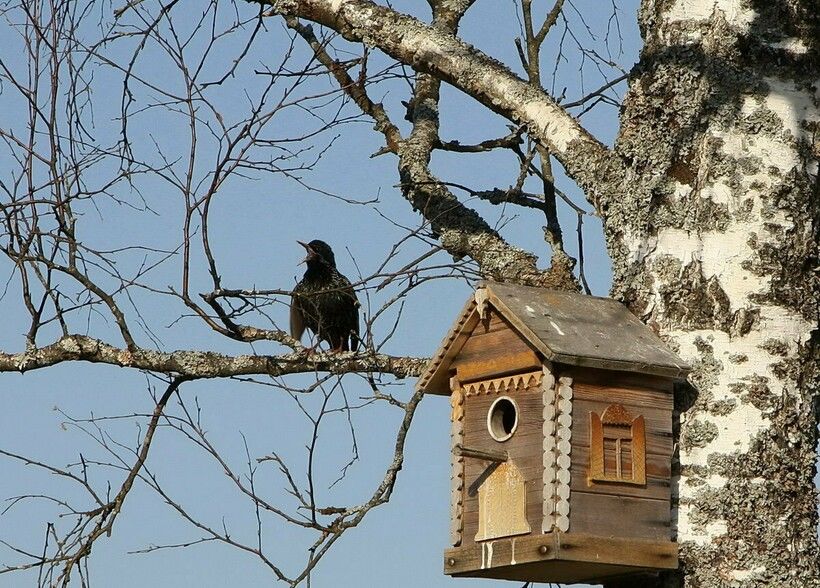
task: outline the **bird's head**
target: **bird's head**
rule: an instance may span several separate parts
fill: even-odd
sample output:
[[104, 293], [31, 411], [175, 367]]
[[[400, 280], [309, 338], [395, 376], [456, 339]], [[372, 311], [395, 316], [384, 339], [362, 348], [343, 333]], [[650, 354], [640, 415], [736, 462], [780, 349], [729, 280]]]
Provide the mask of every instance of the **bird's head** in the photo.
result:
[[306, 249], [307, 255], [303, 261], [310, 267], [324, 266], [332, 268], [336, 268], [335, 258], [334, 254], [330, 246], [322, 240], [313, 240], [307, 243], [296, 241]]

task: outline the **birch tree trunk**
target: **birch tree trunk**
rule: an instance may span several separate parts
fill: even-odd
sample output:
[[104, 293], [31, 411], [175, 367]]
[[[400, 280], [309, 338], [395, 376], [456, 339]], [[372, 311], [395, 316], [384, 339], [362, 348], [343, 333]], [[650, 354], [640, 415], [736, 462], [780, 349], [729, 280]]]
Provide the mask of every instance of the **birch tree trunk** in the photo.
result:
[[627, 96], [616, 150], [629, 165], [633, 188], [613, 200], [605, 222], [615, 269], [614, 296], [625, 300], [636, 313], [658, 329], [695, 368], [690, 387], [680, 390], [676, 400], [680, 413], [677, 518], [684, 586], [816, 586], [820, 580], [817, 541], [816, 459], [818, 391], [818, 181], [818, 42], [817, 9], [800, 2], [678, 0], [674, 2], [644, 1], [639, 18], [645, 44]]

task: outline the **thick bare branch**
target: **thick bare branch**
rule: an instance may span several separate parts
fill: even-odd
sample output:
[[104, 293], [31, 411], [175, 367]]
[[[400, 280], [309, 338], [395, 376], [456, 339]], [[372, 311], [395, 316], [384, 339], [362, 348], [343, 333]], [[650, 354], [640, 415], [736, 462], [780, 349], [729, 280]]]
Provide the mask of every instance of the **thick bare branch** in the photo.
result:
[[622, 189], [625, 168], [621, 160], [587, 131], [544, 91], [521, 79], [505, 66], [449, 33], [423, 23], [414, 18], [364, 0], [268, 0], [269, 14], [305, 18], [336, 30], [350, 41], [363, 42], [376, 47], [398, 60], [453, 85], [481, 102], [487, 107], [518, 124], [526, 125], [531, 136], [546, 147], [562, 164], [573, 179], [584, 189], [591, 204], [599, 209]]
[[[468, 256], [477, 262], [482, 274], [500, 280], [565, 289], [575, 289], [574, 279], [560, 266], [557, 272], [539, 270], [536, 265], [537, 257], [509, 244], [477, 213], [463, 204], [430, 171], [429, 164], [432, 151], [442, 145], [438, 131], [438, 105], [440, 81], [431, 75], [419, 74], [408, 112], [413, 124], [413, 130], [406, 139], [402, 138], [397, 128], [388, 118], [381, 104], [375, 103], [369, 98], [363, 85], [354, 81], [343, 67], [329, 56], [323, 44], [319, 42], [310, 27], [300, 24], [295, 17], [286, 17], [287, 25], [298, 32], [312, 48], [317, 58], [335, 78], [341, 89], [349, 95], [364, 113], [372, 118], [385, 139], [386, 147], [380, 152], [392, 152], [398, 155], [402, 190], [413, 207], [423, 215], [446, 250], [457, 258]], [[466, 3], [459, 9], [448, 10], [437, 5], [434, 25], [437, 30], [456, 31], [460, 17], [470, 4]], [[503, 139], [474, 147], [478, 151], [508, 145], [517, 145], [520, 141], [521, 128]]]
[[390, 374], [399, 378], [412, 377], [420, 374], [427, 362], [427, 358], [405, 357], [369, 353], [319, 354], [292, 353], [285, 355], [228, 355], [212, 352], [185, 350], [162, 352], [138, 348], [129, 351], [83, 335], [72, 335], [62, 338], [50, 345], [15, 354], [0, 353], [0, 372], [24, 372], [73, 361], [82, 361], [128, 367], [158, 373], [179, 375], [194, 379], [203, 378], [220, 378], [263, 374], [275, 376], [299, 373], [330, 372], [340, 374], [359, 372], [372, 372]]

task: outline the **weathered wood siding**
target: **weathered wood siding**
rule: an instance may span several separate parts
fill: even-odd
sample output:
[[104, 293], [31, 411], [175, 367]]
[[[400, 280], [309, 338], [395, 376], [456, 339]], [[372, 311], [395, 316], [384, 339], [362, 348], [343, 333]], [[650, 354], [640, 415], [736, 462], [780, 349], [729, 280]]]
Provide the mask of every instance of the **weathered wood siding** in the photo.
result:
[[[542, 374], [541, 359], [529, 345], [515, 333], [501, 317], [490, 311], [485, 319], [479, 323], [453, 363], [459, 380], [465, 391], [463, 430], [463, 442], [466, 447], [488, 451], [507, 452], [524, 477], [527, 496], [526, 518], [534, 533], [540, 534], [543, 514], [542, 494], [543, 476], [542, 451], [543, 440], [542, 391], [539, 385]], [[465, 475], [462, 518], [463, 530], [461, 545], [474, 544], [478, 526], [478, 489], [484, 477], [492, 472], [492, 463], [474, 458], [464, 458]], [[494, 401], [502, 395], [513, 399], [518, 407], [518, 426], [512, 438], [500, 443], [492, 438], [487, 427], [487, 415]], [[497, 390], [498, 378], [512, 378], [506, 381], [519, 381], [517, 374], [534, 374], [529, 384], [515, 389]], [[470, 385], [496, 380], [496, 384], [489, 392], [477, 385]]]
[[[468, 395], [465, 399], [464, 440], [465, 446], [482, 450], [508, 452], [509, 458], [518, 468], [524, 478], [527, 496], [526, 519], [534, 532], [540, 533], [543, 515], [542, 492], [543, 478], [542, 449], [543, 439], [542, 428], [541, 391], [539, 385], [502, 394], [513, 399], [518, 405], [518, 428], [511, 438], [503, 442], [496, 441], [489, 434], [486, 422], [488, 412], [492, 404], [501, 394], [493, 392], [479, 395]], [[495, 467], [489, 462], [467, 457], [465, 461], [465, 472], [462, 545], [473, 543], [478, 527], [478, 489], [483, 479]]]
[[[586, 368], [571, 368], [560, 373], [573, 376], [573, 398], [570, 533], [586, 533], [606, 536], [664, 540], [671, 540], [671, 497], [672, 417], [673, 399], [671, 382], [662, 378], [646, 377]], [[615, 482], [595, 482], [589, 486], [588, 479], [590, 440], [590, 411], [601, 415], [611, 404], [620, 404], [635, 417], [643, 415], [646, 426], [646, 486], [639, 486]]]
[[541, 360], [531, 346], [511, 329], [509, 324], [494, 311], [489, 310], [485, 319], [479, 322], [453, 362], [451, 367], [457, 370], [459, 381], [466, 382], [529, 370], [541, 369]]

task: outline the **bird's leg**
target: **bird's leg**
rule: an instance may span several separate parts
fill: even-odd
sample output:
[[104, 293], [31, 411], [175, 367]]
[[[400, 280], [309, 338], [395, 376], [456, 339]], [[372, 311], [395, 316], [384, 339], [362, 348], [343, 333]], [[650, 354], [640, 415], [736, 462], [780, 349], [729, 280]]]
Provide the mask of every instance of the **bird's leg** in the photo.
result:
[[319, 347], [320, 341], [317, 341], [309, 347], [305, 347], [300, 350], [299, 353], [301, 356], [308, 357], [317, 353], [317, 348]]
[[339, 339], [328, 341], [331, 347], [330, 352], [335, 354], [340, 353], [346, 352], [350, 350], [349, 343], [349, 336], [345, 336]]

